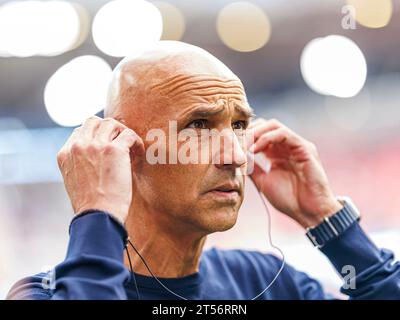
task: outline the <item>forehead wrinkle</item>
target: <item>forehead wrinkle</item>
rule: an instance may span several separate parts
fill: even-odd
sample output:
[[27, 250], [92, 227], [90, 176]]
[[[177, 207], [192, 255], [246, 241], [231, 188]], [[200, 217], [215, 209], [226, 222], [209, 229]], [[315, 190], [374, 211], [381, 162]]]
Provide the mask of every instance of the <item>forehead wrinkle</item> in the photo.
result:
[[198, 76], [187, 76], [179, 82], [173, 85], [169, 85], [164, 88], [165, 94], [169, 95], [173, 92], [177, 92], [185, 90], [191, 90], [191, 86], [194, 89], [200, 89], [209, 87], [230, 88], [237, 88], [242, 91], [243, 91], [240, 83], [239, 85], [237, 80], [227, 79], [223, 79], [215, 77], [205, 76], [202, 75]]
[[230, 79], [226, 78], [226, 79], [219, 77], [211, 75], [203, 74], [179, 74], [174, 76], [173, 76], [162, 80], [162, 81], [151, 86], [150, 89], [157, 89], [161, 90], [170, 87], [174, 88], [176, 83], [178, 87], [179, 86], [181, 81], [185, 83], [185, 80], [189, 80], [193, 79], [193, 81], [210, 80], [218, 80], [222, 82], [226, 82], [235, 81], [241, 82], [237, 79]]
[[186, 91], [179, 94], [173, 96], [169, 96], [169, 101], [174, 101], [176, 104], [178, 100], [183, 102], [190, 101], [198, 102], [201, 101], [204, 103], [209, 103], [214, 101], [231, 99], [233, 100], [242, 101], [246, 100], [242, 94], [235, 94], [225, 91], [224, 91], [219, 88], [217, 88], [210, 90], [210, 89], [198, 91], [194, 92], [195, 91]]
[[190, 91], [197, 90], [199, 95], [227, 94], [226, 90], [230, 90], [234, 91], [233, 94], [241, 95], [245, 95], [243, 87], [239, 79], [225, 79], [208, 75], [179, 75], [168, 79], [159, 84], [151, 86], [150, 91], [157, 90], [159, 94], [173, 98], [183, 93], [186, 93]]
[[202, 83], [197, 82], [195, 83], [191, 83], [183, 86], [173, 91], [168, 92], [167, 95], [171, 98], [175, 98], [184, 94], [191, 94], [204, 97], [216, 95], [221, 95], [238, 96], [240, 100], [240, 98], [244, 96], [244, 92], [240, 86], [234, 85], [222, 85], [218, 82], [205, 81]]
[[175, 84], [181, 82], [179, 81], [183, 81], [189, 77], [188, 75], [183, 74], [180, 74], [173, 76], [163, 80], [162, 81], [151, 86], [150, 85], [150, 90], [158, 90], [162, 91], [166, 87], [172, 86]]

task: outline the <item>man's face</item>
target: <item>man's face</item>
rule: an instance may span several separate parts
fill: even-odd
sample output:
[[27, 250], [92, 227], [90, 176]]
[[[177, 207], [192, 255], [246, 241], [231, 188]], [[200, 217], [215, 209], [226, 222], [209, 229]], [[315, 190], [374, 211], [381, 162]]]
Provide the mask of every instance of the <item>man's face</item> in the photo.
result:
[[[155, 141], [146, 141], [146, 135], [153, 129], [162, 129], [166, 136], [165, 144], [158, 144], [158, 151], [166, 155], [166, 164], [150, 164], [147, 158], [134, 163], [134, 199], [140, 197], [148, 208], [152, 208], [158, 214], [164, 214], [160, 220], [171, 222], [177, 227], [189, 228], [205, 234], [229, 229], [235, 224], [240, 206], [243, 200], [244, 184], [246, 165], [246, 148], [245, 131], [250, 120], [251, 110], [248, 105], [241, 82], [236, 79], [226, 79], [213, 76], [195, 75], [182, 75], [152, 86], [147, 93], [149, 106], [142, 117], [149, 119], [145, 130], [141, 134], [147, 150]], [[190, 158], [196, 163], [182, 163], [182, 155], [193, 153], [194, 149], [199, 157]], [[188, 131], [188, 136], [182, 140], [178, 135]], [[176, 123], [176, 133], [170, 130]]]

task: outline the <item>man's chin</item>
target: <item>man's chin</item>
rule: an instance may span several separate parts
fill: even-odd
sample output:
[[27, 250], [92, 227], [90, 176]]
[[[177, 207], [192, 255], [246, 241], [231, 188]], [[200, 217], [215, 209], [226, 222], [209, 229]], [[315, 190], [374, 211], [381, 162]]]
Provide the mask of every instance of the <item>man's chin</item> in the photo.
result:
[[227, 223], [214, 226], [214, 227], [211, 233], [218, 232], [222, 232], [230, 230], [236, 223], [236, 221], [232, 223]]
[[226, 231], [232, 228], [236, 223], [238, 215], [237, 211], [233, 209], [229, 209], [227, 210], [219, 210], [215, 212], [209, 214], [207, 218], [208, 221], [203, 221], [203, 225], [207, 231], [208, 233], [221, 232]]

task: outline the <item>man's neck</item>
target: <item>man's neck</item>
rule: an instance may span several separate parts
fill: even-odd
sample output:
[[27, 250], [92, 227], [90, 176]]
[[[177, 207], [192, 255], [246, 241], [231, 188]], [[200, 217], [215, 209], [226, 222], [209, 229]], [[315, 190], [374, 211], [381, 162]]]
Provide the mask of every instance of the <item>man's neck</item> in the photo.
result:
[[[166, 217], [163, 213], [153, 212], [149, 212], [141, 207], [141, 210], [131, 208], [129, 216], [125, 224], [130, 240], [145, 260], [147, 264], [155, 276], [162, 278], [173, 278], [186, 276], [194, 273], [199, 270], [200, 257], [206, 240], [206, 236], [194, 235], [194, 233], [187, 232], [184, 227], [170, 221], [163, 221], [162, 217]], [[134, 251], [129, 245], [128, 248], [133, 267], [135, 273], [143, 275], [150, 276], [150, 274], [138, 255]], [[125, 254], [125, 264], [130, 270], [129, 261]]]

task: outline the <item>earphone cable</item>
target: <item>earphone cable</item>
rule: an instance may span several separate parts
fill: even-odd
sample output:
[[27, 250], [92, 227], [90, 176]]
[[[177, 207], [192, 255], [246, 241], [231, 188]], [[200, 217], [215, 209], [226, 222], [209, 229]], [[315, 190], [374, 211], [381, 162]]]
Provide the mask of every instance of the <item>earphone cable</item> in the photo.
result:
[[134, 273], [130, 256], [129, 251], [127, 245], [125, 247], [129, 263], [130, 269], [131, 277], [133, 277], [135, 287], [138, 298], [138, 300], [141, 300], [139, 292], [138, 285], [136, 279], [136, 277]]

